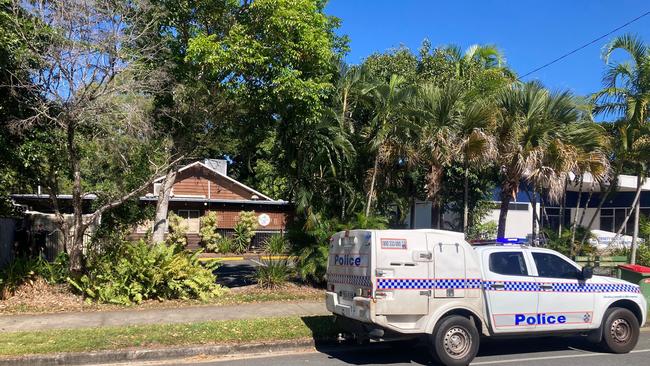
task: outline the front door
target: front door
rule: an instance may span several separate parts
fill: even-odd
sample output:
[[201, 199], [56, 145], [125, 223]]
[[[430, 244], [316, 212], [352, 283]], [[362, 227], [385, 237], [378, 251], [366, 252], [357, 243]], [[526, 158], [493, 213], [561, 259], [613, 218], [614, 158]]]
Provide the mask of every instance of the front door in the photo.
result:
[[535, 330], [536, 324], [529, 319], [536, 316], [538, 303], [537, 284], [531, 274], [531, 264], [525, 255], [523, 249], [514, 248], [505, 252], [503, 249], [485, 250], [482, 257], [484, 273], [484, 290], [488, 303], [490, 319], [494, 333], [508, 333]]
[[590, 280], [584, 281], [579, 279], [581, 270], [566, 258], [551, 252], [532, 250], [530, 253], [535, 264], [538, 284], [540, 288], [538, 313], [540, 313], [538, 324], [538, 330], [567, 330], [586, 329], [590, 328], [593, 321], [594, 301], [595, 293], [591, 291]]

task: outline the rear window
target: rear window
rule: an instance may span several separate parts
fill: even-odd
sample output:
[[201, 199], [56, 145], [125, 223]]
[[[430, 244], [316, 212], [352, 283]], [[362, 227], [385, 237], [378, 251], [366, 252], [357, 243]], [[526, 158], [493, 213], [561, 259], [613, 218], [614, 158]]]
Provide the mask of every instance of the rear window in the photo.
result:
[[505, 275], [522, 276], [527, 276], [528, 273], [524, 257], [522, 252], [496, 252], [490, 254], [489, 261], [489, 270], [494, 273]]

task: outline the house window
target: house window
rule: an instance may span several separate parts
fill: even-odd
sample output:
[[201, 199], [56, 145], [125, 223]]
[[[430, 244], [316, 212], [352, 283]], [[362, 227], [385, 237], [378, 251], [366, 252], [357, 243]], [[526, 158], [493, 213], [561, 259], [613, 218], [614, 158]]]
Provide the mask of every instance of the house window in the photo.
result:
[[181, 217], [185, 219], [196, 219], [200, 217], [200, 211], [198, 210], [177, 210], [176, 214]]
[[176, 214], [186, 220], [188, 227], [188, 233], [198, 233], [200, 228], [200, 222], [201, 210], [176, 210]]
[[570, 209], [564, 209], [564, 215], [562, 218], [561, 212], [562, 212], [560, 208], [551, 208], [547, 207], [545, 210], [545, 214], [542, 215], [542, 219], [546, 219], [549, 221], [544, 225], [554, 230], [558, 229], [561, 221], [563, 221], [563, 227], [569, 227], [570, 223]]
[[[625, 218], [629, 212], [629, 208], [606, 208], [601, 209], [600, 216], [600, 230], [612, 232], [617, 232], [618, 230], [625, 220]], [[630, 217], [622, 234], [631, 235], [633, 231], [635, 216], [633, 211]]]

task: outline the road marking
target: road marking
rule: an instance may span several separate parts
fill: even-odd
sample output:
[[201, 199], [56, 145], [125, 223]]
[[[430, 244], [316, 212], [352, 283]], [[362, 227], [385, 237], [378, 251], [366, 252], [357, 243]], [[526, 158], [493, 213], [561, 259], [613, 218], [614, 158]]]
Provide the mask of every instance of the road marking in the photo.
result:
[[251, 258], [249, 260], [254, 263], [260, 266], [264, 267], [268, 266], [267, 265], [261, 262]]
[[[568, 358], [589, 357], [600, 356], [613, 355], [615, 354], [591, 353], [586, 354], [568, 355], [555, 356], [538, 357], [515, 359], [502, 360], [473, 362], [469, 365], [476, 365], [474, 366], [483, 365], [497, 364], [508, 363], [515, 363], [524, 362], [545, 360], [564, 359]], [[629, 353], [641, 353], [650, 352], [650, 349], [644, 349], [642, 350], [634, 350]]]

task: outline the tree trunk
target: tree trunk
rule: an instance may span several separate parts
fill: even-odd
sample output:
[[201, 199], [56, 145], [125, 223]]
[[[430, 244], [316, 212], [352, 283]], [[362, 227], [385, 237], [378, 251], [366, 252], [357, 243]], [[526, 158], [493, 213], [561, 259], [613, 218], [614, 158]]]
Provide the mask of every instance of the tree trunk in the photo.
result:
[[575, 236], [577, 228], [578, 217], [581, 200], [582, 191], [584, 179], [584, 175], [581, 175], [580, 180], [577, 200], [576, 205], [576, 209], [573, 220], [571, 231], [571, 242], [570, 240], [571, 248], [571, 256], [576, 256], [575, 240]]
[[[72, 232], [72, 236], [67, 236], [68, 241], [65, 246], [69, 257], [69, 270], [74, 274], [80, 274], [83, 270], [83, 237], [86, 227], [83, 221], [83, 202], [81, 180], [81, 170], [77, 147], [75, 141], [75, 129], [76, 127], [74, 122], [70, 122], [66, 129], [67, 141], [67, 148], [70, 161], [70, 168], [73, 174], [72, 199], [73, 213]], [[64, 225], [61, 230], [67, 230], [69, 225]]]
[[[612, 192], [616, 190], [617, 182], [617, 176], [610, 182], [610, 188], [606, 191], [601, 188], [601, 195], [602, 195], [600, 199], [599, 204], [595, 212], [592, 216], [586, 228], [591, 228], [596, 218], [599, 214], [607, 198]], [[589, 235], [589, 230], [582, 237], [580, 245], [583, 246]]]
[[463, 233], [467, 233], [469, 222], [469, 191], [469, 176], [468, 178], [469, 170], [468, 165], [469, 164], [465, 163], [464, 182], [464, 200], [463, 223]]
[[178, 170], [178, 166], [174, 165], [168, 171], [164, 179], [160, 190], [158, 194], [158, 199], [156, 207], [151, 243], [154, 244], [164, 241], [164, 235], [167, 230], [167, 221], [169, 202]]
[[[630, 264], [636, 264], [636, 257], [637, 247], [636, 243], [638, 238], [639, 227], [640, 203], [640, 199], [637, 200], [635, 207], [635, 217], [633, 235], [631, 246], [631, 255]], [[645, 179], [642, 180], [640, 172], [638, 172], [637, 179], [637, 191], [640, 192], [641, 190], [641, 186], [645, 183]]]
[[512, 196], [506, 190], [502, 190], [501, 195], [501, 201], [499, 218], [498, 227], [497, 238], [504, 238], [505, 234], [509, 204], [512, 198]]
[[533, 216], [532, 221], [532, 241], [534, 244], [537, 237], [538, 218], [537, 211], [537, 203], [536, 190], [537, 189], [533, 188], [531, 203], [532, 203]]
[[374, 190], [378, 168], [379, 162], [379, 156], [378, 154], [375, 158], [374, 164], [371, 181], [368, 197], [367, 204], [365, 212], [366, 216], [369, 216], [372, 203], [372, 199], [374, 195]]
[[566, 198], [566, 194], [568, 181], [568, 177], [565, 177], [563, 193], [561, 207], [560, 206], [560, 211], [558, 229], [558, 237], [561, 236], [562, 231], [563, 229], [565, 216]]
[[[631, 216], [632, 212], [632, 208], [628, 214], [627, 214], [625, 219], [617, 231], [615, 236], [613, 240], [616, 240], [621, 234], [626, 226], [628, 221]], [[641, 188], [643, 183], [639, 183], [640, 177], [637, 176], [637, 187], [635, 195], [632, 206], [633, 209], [637, 204], [640, 198]]]
[[[586, 202], [585, 203], [585, 207], [582, 212], [579, 222], [578, 226], [583, 226], [585, 215], [586, 217], [586, 212], [589, 207], [589, 204], [592, 198], [594, 190], [593, 186], [593, 182], [590, 187], [588, 198]], [[586, 228], [590, 230], [590, 226]]]

